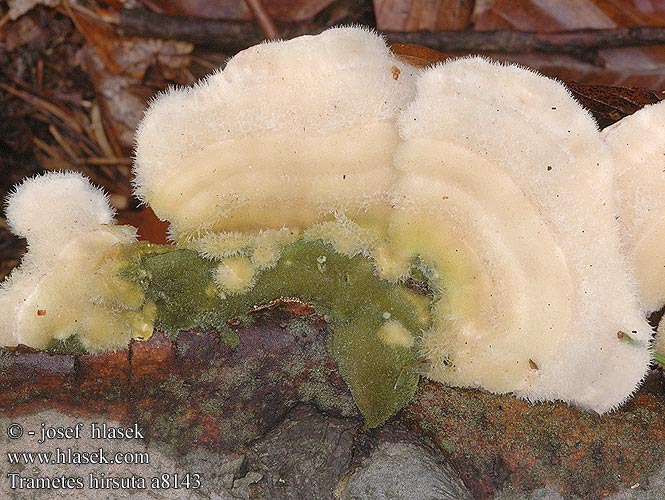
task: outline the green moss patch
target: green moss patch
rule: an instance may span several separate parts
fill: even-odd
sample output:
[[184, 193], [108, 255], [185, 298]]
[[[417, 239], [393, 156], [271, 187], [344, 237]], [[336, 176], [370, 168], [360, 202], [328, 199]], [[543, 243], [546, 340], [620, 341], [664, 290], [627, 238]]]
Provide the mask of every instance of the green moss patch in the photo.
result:
[[252, 307], [270, 302], [278, 298], [293, 297], [313, 304], [319, 314], [323, 314], [333, 331], [327, 345], [365, 418], [366, 427], [378, 426], [405, 405], [414, 395], [419, 375], [411, 368], [417, 364], [419, 356], [418, 344], [421, 331], [429, 326], [428, 304], [431, 298], [425, 297], [406, 287], [382, 280], [376, 275], [372, 261], [360, 255], [350, 257], [339, 254], [329, 245], [321, 241], [297, 241], [284, 248], [278, 261], [273, 267], [257, 272], [253, 286], [247, 293], [223, 294], [213, 280], [219, 261], [205, 259], [193, 250], [179, 249], [144, 253], [125, 273], [133, 282], [142, 285], [147, 299], [157, 305], [157, 327], [174, 336], [178, 331], [195, 327], [217, 330], [233, 342], [226, 321], [232, 318], [245, 318]]

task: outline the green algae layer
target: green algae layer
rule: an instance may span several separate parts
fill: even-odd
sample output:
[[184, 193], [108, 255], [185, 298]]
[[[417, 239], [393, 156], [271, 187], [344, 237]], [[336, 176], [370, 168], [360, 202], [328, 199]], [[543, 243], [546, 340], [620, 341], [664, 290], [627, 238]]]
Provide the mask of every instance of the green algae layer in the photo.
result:
[[213, 277], [220, 262], [204, 258], [193, 250], [147, 247], [123, 274], [143, 289], [147, 300], [157, 305], [157, 327], [173, 338], [178, 331], [196, 327], [217, 330], [232, 348], [240, 341], [228, 327], [227, 320], [234, 318], [249, 321], [248, 310], [281, 298], [295, 298], [313, 305], [323, 315], [333, 331], [328, 340], [328, 348], [365, 419], [366, 428], [378, 426], [408, 403], [415, 393], [419, 377], [414, 367], [418, 365], [419, 353], [418, 345], [420, 334], [430, 323], [429, 307], [431, 299], [415, 292], [403, 285], [391, 283], [377, 277], [371, 260], [360, 255], [350, 257], [337, 252], [325, 242], [299, 240], [283, 248], [278, 262], [272, 267], [258, 272], [250, 289], [244, 293], [229, 294], [220, 292]]

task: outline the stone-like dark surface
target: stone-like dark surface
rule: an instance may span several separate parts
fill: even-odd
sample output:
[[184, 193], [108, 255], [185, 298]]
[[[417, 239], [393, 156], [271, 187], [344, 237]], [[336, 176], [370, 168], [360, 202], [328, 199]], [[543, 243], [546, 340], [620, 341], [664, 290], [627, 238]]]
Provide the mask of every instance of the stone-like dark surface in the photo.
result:
[[328, 417], [306, 406], [298, 406], [292, 410], [282, 422], [262, 439], [252, 445], [247, 460], [248, 469], [262, 475], [262, 479], [250, 486], [251, 498], [255, 500], [269, 500], [278, 499], [291, 500], [332, 498], [339, 479], [351, 465], [355, 438], [359, 426], [350, 419]]
[[428, 500], [435, 498], [439, 500], [474, 500], [455, 472], [433, 451], [409, 442], [395, 442], [388, 440], [380, 443], [370, 456], [364, 460], [361, 466], [344, 479], [343, 487], [339, 488], [339, 496], [340, 500], [393, 499]]
[[[149, 463], [75, 464], [70, 463], [25, 465], [0, 461], [0, 497], [16, 500], [50, 500], [54, 498], [67, 498], [71, 500], [89, 500], [95, 498], [145, 500], [305, 500], [353, 499], [358, 500], [471, 500], [456, 473], [437, 455], [436, 451], [414, 435], [395, 425], [389, 425], [379, 431], [365, 432], [351, 419], [331, 417], [307, 405], [297, 405], [287, 413], [283, 421], [249, 446], [239, 447], [233, 451], [214, 451], [194, 443], [185, 453], [175, 454], [172, 448], [158, 440], [121, 440], [106, 444], [107, 450], [147, 453], [150, 458]], [[87, 431], [93, 423], [117, 427], [120, 422], [98, 416], [75, 416], [53, 410], [12, 417], [0, 414], [0, 430], [19, 423], [26, 431], [22, 438], [10, 438], [7, 433], [0, 433], [0, 449], [8, 451], [48, 452], [55, 447], [70, 447], [79, 452], [98, 449], [100, 443]], [[92, 489], [89, 476], [101, 477], [102, 472], [107, 477], [119, 478], [137, 476], [150, 480], [154, 476], [177, 473], [182, 478], [195, 473], [200, 480], [196, 488], [155, 488], [150, 481], [138, 488]], [[85, 488], [66, 491], [43, 488], [12, 488], [6, 479], [11, 472], [26, 478], [65, 477], [78, 477], [85, 483]], [[27, 431], [40, 428], [42, 424], [69, 427], [83, 425], [80, 438], [64, 440], [60, 439], [40, 443], [37, 436], [30, 436]], [[377, 441], [369, 453], [358, 460], [359, 441]]]

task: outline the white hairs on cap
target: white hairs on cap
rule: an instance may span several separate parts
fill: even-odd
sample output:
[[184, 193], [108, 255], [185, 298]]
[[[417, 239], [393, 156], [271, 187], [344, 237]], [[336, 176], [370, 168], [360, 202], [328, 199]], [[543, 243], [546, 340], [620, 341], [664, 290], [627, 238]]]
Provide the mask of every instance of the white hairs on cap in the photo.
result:
[[[625, 254], [630, 258], [637, 277], [641, 307], [645, 313], [656, 311], [665, 305], [665, 102], [647, 106], [604, 130], [603, 136], [615, 159], [617, 187], [620, 209], [618, 220], [622, 231], [622, 242]], [[665, 322], [660, 323], [655, 347], [658, 352], [665, 352]]]
[[623, 235], [622, 241], [625, 252], [633, 261], [639, 284], [641, 304], [647, 313], [661, 308], [665, 303], [665, 124], [665, 101], [661, 103], [647, 106], [604, 130], [602, 134], [615, 159], [616, 167], [616, 186], [620, 205], [619, 222]]
[[[650, 361], [650, 329], [642, 312], [665, 301], [660, 242], [664, 239], [662, 141], [648, 141], [649, 135], [665, 136], [665, 118], [657, 105], [621, 122], [602, 139], [592, 118], [575, 102], [561, 84], [518, 67], [495, 64], [480, 58], [459, 59], [421, 72], [395, 59], [380, 36], [360, 28], [337, 28], [320, 35], [258, 45], [238, 54], [221, 70], [191, 88], [172, 89], [152, 102], [138, 129], [135, 168], [137, 194], [171, 225], [173, 236], [210, 257], [226, 259], [215, 278], [226, 293], [244, 293], [252, 287], [255, 271], [274, 265], [282, 245], [300, 235], [331, 240], [342, 254], [372, 256], [382, 276], [395, 280], [405, 277], [415, 262], [439, 289], [432, 328], [423, 334], [423, 352], [430, 361], [430, 378], [453, 385], [479, 387], [498, 393], [512, 392], [531, 401], [561, 400], [602, 413], [623, 403], [642, 381]], [[89, 349], [123, 345], [133, 333], [132, 321], [146, 318], [118, 312], [140, 307], [144, 298], [125, 294], [121, 308], [91, 298], [103, 288], [99, 262], [113, 247], [134, 241], [133, 231], [111, 226], [113, 215], [103, 194], [74, 174], [49, 174], [22, 184], [10, 198], [7, 214], [13, 231], [28, 238], [29, 251], [22, 265], [0, 289], [0, 314], [12, 319], [0, 326], [0, 341], [44, 346], [50, 337], [63, 338], [75, 330]], [[618, 161], [623, 242], [616, 219], [613, 156]], [[635, 265], [642, 290], [640, 300], [621, 248]], [[382, 331], [393, 341], [402, 342], [400, 330]], [[643, 173], [661, 183], [645, 187]]]
[[99, 272], [105, 256], [115, 247], [135, 241], [135, 229], [125, 226], [113, 226], [113, 211], [108, 204], [107, 196], [81, 175], [73, 172], [55, 173], [51, 172], [25, 181], [8, 197], [6, 213], [8, 222], [14, 233], [27, 238], [28, 250], [22, 262], [0, 286], [0, 316], [5, 319], [0, 325], [0, 346], [23, 344], [43, 349], [51, 339], [63, 339], [77, 333], [81, 343], [91, 350], [115, 349], [126, 346], [133, 331], [132, 320], [137, 319], [137, 314], [124, 312], [114, 304], [104, 304], [103, 285], [106, 276]]
[[[402, 174], [394, 190], [400, 204], [393, 218], [391, 234], [404, 258], [418, 255], [437, 269], [444, 296], [436, 306], [436, 325], [424, 337], [425, 354], [431, 361], [431, 378], [454, 385], [483, 387], [494, 392], [511, 392], [530, 400], [562, 400], [602, 413], [620, 405], [640, 385], [651, 359], [648, 344], [651, 331], [640, 310], [619, 247], [613, 191], [611, 161], [592, 119], [559, 83], [523, 69], [474, 58], [454, 61], [430, 69], [420, 76], [416, 98], [400, 120], [400, 132], [404, 140], [397, 152], [396, 164]], [[630, 335], [636, 346], [619, 339], [621, 332]]]
[[31, 252], [40, 253], [44, 251], [52, 254], [59, 253], [64, 245], [78, 235], [98, 228], [100, 224], [113, 224], [114, 212], [109, 206], [107, 196], [99, 189], [93, 186], [80, 174], [73, 172], [51, 172], [46, 174], [26, 180], [15, 188], [6, 200], [6, 214], [9, 227], [17, 235], [27, 239]]
[[414, 68], [397, 61], [378, 34], [359, 28], [334, 28], [316, 36], [303, 36], [288, 41], [264, 43], [250, 48], [233, 57], [224, 69], [210, 76], [192, 88], [171, 89], [152, 102], [137, 132], [135, 172], [137, 193], [151, 206], [159, 217], [169, 221], [175, 236], [196, 235], [209, 230], [256, 230], [265, 228], [304, 227], [336, 212], [358, 214], [382, 202], [391, 179], [393, 153], [399, 139], [395, 122], [401, 108], [411, 96]]

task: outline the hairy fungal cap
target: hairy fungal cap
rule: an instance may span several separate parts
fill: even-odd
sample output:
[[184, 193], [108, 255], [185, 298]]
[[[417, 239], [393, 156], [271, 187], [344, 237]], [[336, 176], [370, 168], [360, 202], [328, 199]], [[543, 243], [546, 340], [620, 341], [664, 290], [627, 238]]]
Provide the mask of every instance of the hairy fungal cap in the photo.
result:
[[[139, 129], [135, 170], [139, 194], [171, 225], [175, 237], [192, 240], [212, 255], [232, 259], [217, 269], [217, 286], [228, 293], [246, 288], [253, 278], [246, 260], [260, 254], [249, 241], [237, 253], [226, 248], [229, 241], [247, 232], [284, 227], [301, 229], [305, 238], [326, 238], [340, 253], [374, 257], [381, 275], [396, 281], [406, 276], [414, 259], [420, 259], [441, 294], [435, 306], [435, 323], [423, 336], [423, 352], [430, 361], [430, 378], [455, 385], [482, 387], [495, 392], [511, 392], [530, 400], [561, 399], [602, 413], [621, 404], [640, 383], [648, 367], [650, 329], [641, 314], [626, 266], [621, 256], [615, 215], [612, 162], [594, 122], [559, 83], [518, 67], [493, 64], [479, 58], [458, 60], [418, 73], [396, 61], [379, 37], [359, 29], [338, 29], [323, 34], [254, 47], [233, 58], [225, 69], [191, 89], [172, 90], [153, 103]], [[363, 211], [386, 200], [397, 204], [397, 209], [374, 212], [373, 229], [367, 232]], [[382, 342], [406, 339], [394, 325], [382, 329]], [[631, 331], [635, 346], [617, 339], [617, 331]], [[219, 231], [238, 231], [229, 237], [214, 236]], [[376, 231], [376, 221], [391, 228]]]
[[[162, 328], [174, 332], [192, 325], [209, 328], [283, 295], [312, 301], [328, 312], [335, 331], [328, 344], [369, 425], [378, 425], [405, 405], [414, 394], [418, 377], [413, 367], [424, 353], [431, 378], [451, 385], [481, 387], [497, 393], [512, 392], [528, 400], [561, 400], [602, 413], [618, 406], [637, 388], [648, 368], [650, 329], [642, 314], [646, 304], [662, 303], [661, 289], [642, 280], [659, 250], [639, 238], [650, 227], [660, 242], [659, 223], [632, 212], [631, 200], [643, 192], [633, 172], [660, 155], [659, 145], [645, 147], [641, 157], [624, 151], [624, 144], [633, 144], [661, 119], [652, 108], [608, 132], [603, 143], [594, 122], [559, 83], [517, 67], [494, 64], [480, 58], [460, 59], [419, 72], [395, 59], [379, 36], [363, 29], [342, 27], [316, 36], [259, 45], [236, 55], [225, 68], [191, 88], [172, 89], [152, 102], [138, 130], [135, 168], [137, 193], [166, 221], [180, 246], [142, 254], [130, 283], [117, 279], [125, 254], [136, 233], [115, 225], [105, 196], [77, 174], [49, 174], [24, 183], [11, 195], [7, 212], [11, 229], [28, 239], [29, 253], [0, 289], [0, 317], [11, 318], [0, 326], [0, 343], [42, 347], [76, 333], [87, 350], [113, 349], [150, 334], [156, 314]], [[623, 248], [633, 253], [641, 284], [647, 283], [640, 305], [624, 260], [615, 215], [612, 159], [608, 145], [622, 166]], [[422, 279], [427, 295], [417, 294], [402, 284]], [[654, 190], [645, 206], [662, 212]]]
[[[622, 233], [622, 247], [635, 270], [639, 291], [640, 304], [645, 314], [659, 309], [665, 305], [665, 202], [663, 195], [665, 191], [665, 102], [648, 106], [625, 118], [603, 131], [603, 136], [615, 159], [616, 167], [616, 184], [620, 207], [619, 223]], [[661, 320], [654, 348], [658, 352], [665, 353], [665, 321]]]
[[52, 172], [23, 181], [7, 198], [6, 214], [9, 227], [16, 235], [27, 239], [31, 253], [50, 253], [55, 256], [72, 238], [89, 231], [98, 229], [101, 224], [113, 224], [114, 211], [109, 206], [107, 196], [98, 188], [91, 185], [87, 179], [80, 174], [72, 172]]
[[[425, 354], [431, 361], [430, 378], [454, 385], [483, 387], [494, 392], [511, 392], [530, 400], [560, 399], [601, 413], [618, 406], [636, 389], [646, 373], [650, 358], [648, 347], [650, 329], [640, 312], [619, 248], [618, 232], [614, 217], [611, 162], [593, 121], [559, 83], [523, 69], [474, 58], [454, 61], [426, 70], [419, 79], [416, 98], [399, 120], [402, 141], [395, 159], [401, 174], [394, 191], [400, 205], [391, 220], [392, 251], [406, 263], [416, 254], [439, 272], [443, 295], [435, 310], [435, 325], [423, 338]], [[633, 331], [637, 347], [618, 340], [619, 331]]]
[[644, 108], [603, 131], [603, 138], [614, 156], [616, 167], [616, 187], [620, 204], [619, 221], [622, 233], [622, 245], [626, 255], [630, 258], [635, 269], [639, 286], [640, 302], [645, 312], [658, 311], [665, 303], [665, 231], [665, 169], [665, 101]]
[[[286, 41], [264, 43], [245, 50], [231, 59], [224, 69], [203, 80], [192, 88], [173, 88], [153, 101], [138, 129], [135, 161], [136, 191], [154, 210], [159, 217], [170, 222], [174, 236], [196, 235], [206, 231], [252, 230], [287, 227], [303, 228], [335, 212], [358, 214], [383, 203], [392, 175], [392, 155], [399, 139], [395, 122], [397, 114], [411, 97], [415, 70], [396, 59], [378, 34], [359, 28], [335, 28], [316, 36], [305, 36]], [[395, 66], [401, 70], [396, 78]]]
[[0, 317], [6, 318], [0, 325], [0, 345], [24, 344], [36, 348], [45, 348], [53, 340], [63, 340], [74, 334], [85, 347], [92, 351], [125, 347], [132, 336], [151, 336], [154, 312], [149, 305], [144, 307], [141, 292], [116, 279], [113, 257], [115, 249], [136, 241], [135, 229], [125, 226], [114, 226], [113, 212], [104, 193], [79, 174], [71, 172], [47, 174], [26, 180], [8, 197], [7, 218], [13, 232], [28, 239], [28, 251], [22, 262], [0, 286]]

